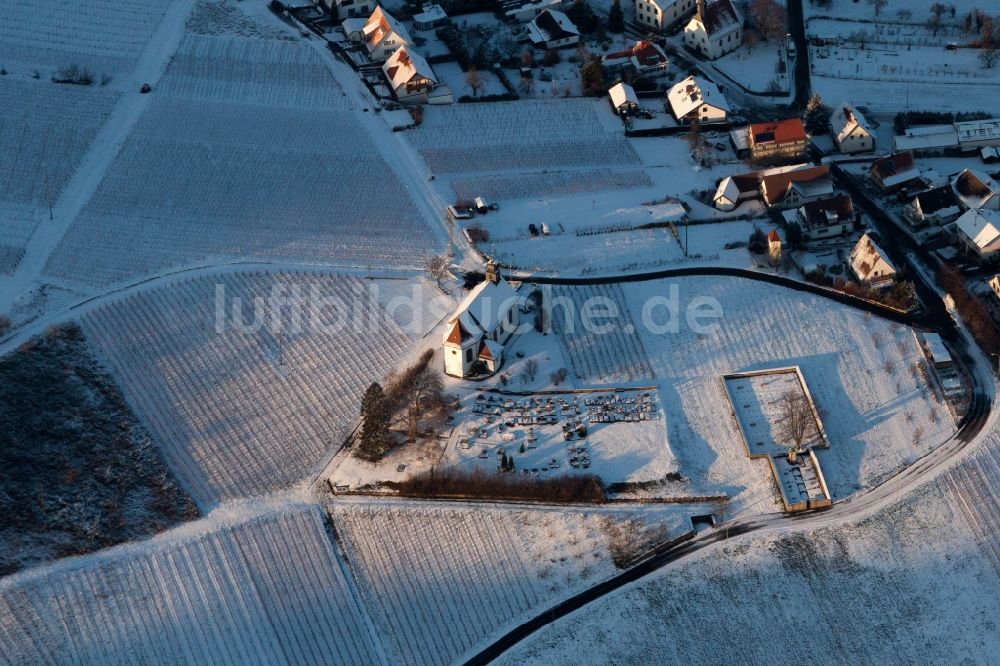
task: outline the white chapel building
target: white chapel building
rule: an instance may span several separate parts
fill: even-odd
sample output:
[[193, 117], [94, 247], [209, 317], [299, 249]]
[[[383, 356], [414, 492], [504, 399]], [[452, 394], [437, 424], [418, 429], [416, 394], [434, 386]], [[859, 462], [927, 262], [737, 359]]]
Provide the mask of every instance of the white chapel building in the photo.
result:
[[519, 326], [518, 293], [499, 273], [494, 263], [487, 266], [486, 279], [468, 293], [447, 325], [442, 343], [445, 374], [456, 377], [466, 377], [483, 374], [493, 374], [503, 365], [505, 347]]

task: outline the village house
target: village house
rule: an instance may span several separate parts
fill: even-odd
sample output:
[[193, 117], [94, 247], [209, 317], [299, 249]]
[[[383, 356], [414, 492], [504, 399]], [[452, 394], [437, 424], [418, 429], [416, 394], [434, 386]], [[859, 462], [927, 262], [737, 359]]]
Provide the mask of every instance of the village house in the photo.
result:
[[421, 55], [403, 47], [393, 53], [383, 65], [382, 69], [397, 100], [406, 103], [426, 103], [431, 92], [438, 84], [438, 80], [433, 70], [426, 60]]
[[697, 0], [696, 12], [684, 28], [684, 43], [686, 47], [701, 54], [712, 61], [740, 47], [743, 39], [743, 17], [731, 0]]
[[652, 42], [642, 40], [637, 42], [633, 48], [606, 54], [602, 58], [602, 66], [611, 72], [621, 75], [655, 75], [668, 74], [670, 67], [670, 63], [666, 54], [660, 46]]
[[421, 12], [413, 15], [414, 28], [417, 30], [431, 30], [446, 24], [450, 21], [446, 12], [440, 5], [434, 4], [424, 4]]
[[919, 226], [932, 224], [939, 225], [947, 224], [955, 220], [962, 212], [954, 192], [950, 185], [946, 185], [918, 193], [907, 208], [904, 215], [911, 223]]
[[967, 210], [987, 209], [992, 210], [1000, 210], [1000, 184], [985, 174], [976, 170], [966, 169], [952, 177], [952, 187], [961, 207]]
[[693, 75], [684, 79], [672, 87], [667, 93], [667, 106], [679, 123], [684, 124], [689, 124], [693, 122], [706, 123], [721, 123], [725, 121], [730, 108], [728, 103], [714, 83]]
[[495, 373], [502, 366], [504, 358], [504, 348], [514, 334], [519, 324], [518, 307], [519, 297], [514, 289], [499, 273], [495, 264], [491, 263], [487, 266], [486, 279], [468, 292], [447, 325], [442, 343], [445, 374], [456, 377], [465, 377]]
[[804, 239], [809, 241], [838, 236], [849, 233], [853, 230], [855, 219], [852, 198], [846, 194], [840, 194], [829, 198], [808, 202], [799, 207], [796, 213], [796, 218], [802, 229]]
[[635, 0], [635, 7], [636, 23], [660, 32], [665, 32], [690, 16], [696, 9], [696, 0]]
[[780, 237], [775, 229], [772, 229], [767, 236], [768, 244], [768, 252], [770, 260], [774, 265], [778, 265], [781, 260], [782, 242]]
[[334, 15], [339, 19], [357, 18], [370, 16], [376, 4], [374, 0], [318, 0], [321, 5], [325, 7]]
[[798, 117], [783, 120], [750, 125], [747, 137], [747, 143], [751, 158], [755, 161], [767, 161], [781, 159], [797, 159], [802, 157], [807, 149], [808, 139], [802, 122]]
[[542, 49], [551, 49], [571, 45], [579, 42], [580, 36], [579, 30], [565, 14], [559, 11], [547, 9], [530, 21], [527, 27], [528, 37], [533, 46]]
[[871, 164], [870, 175], [871, 179], [883, 193], [890, 193], [905, 189], [923, 189], [926, 185], [915, 163], [914, 156], [911, 151], [896, 153], [876, 160]]
[[727, 211], [732, 211], [744, 201], [757, 199], [760, 195], [760, 175], [757, 171], [750, 173], [726, 177], [720, 180], [713, 198], [713, 204], [718, 210]]
[[830, 124], [835, 142], [840, 152], [845, 154], [867, 152], [874, 150], [876, 134], [861, 113], [847, 102], [843, 102], [835, 108], [830, 117]]
[[507, 18], [520, 23], [526, 23], [540, 15], [543, 11], [556, 9], [561, 6], [563, 0], [502, 0], [501, 6]]
[[883, 250], [865, 233], [851, 251], [849, 262], [852, 273], [861, 284], [873, 289], [881, 289], [891, 287], [897, 271]]
[[957, 218], [955, 223], [959, 242], [966, 253], [980, 262], [994, 261], [999, 257], [1000, 247], [1000, 212], [993, 210], [982, 210], [970, 209]]
[[639, 107], [639, 101], [633, 88], [624, 82], [620, 82], [609, 89], [609, 97], [611, 105], [616, 114], [620, 116], [625, 116], [630, 115], [638, 111]]
[[372, 62], [383, 62], [399, 48], [411, 45], [412, 40], [406, 28], [397, 20], [383, 10], [381, 6], [377, 6], [369, 18], [362, 31], [361, 37]]
[[760, 190], [761, 196], [767, 206], [777, 208], [790, 208], [799, 206], [809, 201], [813, 201], [832, 196], [835, 193], [828, 166], [817, 166], [798, 170], [781, 172], [763, 176], [760, 183]]

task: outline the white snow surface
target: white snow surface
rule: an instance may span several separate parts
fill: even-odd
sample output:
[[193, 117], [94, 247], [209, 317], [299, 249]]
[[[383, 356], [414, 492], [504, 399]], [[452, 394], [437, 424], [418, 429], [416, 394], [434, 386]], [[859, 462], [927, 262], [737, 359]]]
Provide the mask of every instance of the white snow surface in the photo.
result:
[[207, 518], [149, 541], [61, 562], [0, 580], [0, 662], [13, 664], [204, 663], [230, 664], [381, 663], [380, 648], [369, 631], [364, 609], [358, 604], [349, 577], [331, 539], [322, 510], [290, 501], [246, 509], [239, 507], [221, 509]]
[[[380, 283], [343, 275], [307, 273], [226, 273], [172, 283], [104, 306], [83, 316], [84, 331], [110, 361], [117, 380], [172, 468], [192, 495], [202, 504], [225, 498], [252, 496], [288, 486], [322, 467], [355, 425], [358, 401], [365, 387], [387, 374], [424, 330], [426, 313], [419, 309], [387, 312], [383, 307], [406, 284], [395, 281]], [[288, 296], [293, 288], [299, 288], [307, 306], [329, 299], [314, 319], [304, 307], [300, 331], [294, 330], [295, 317], [290, 304], [280, 309], [276, 320], [267, 304], [255, 304], [254, 298], [267, 299], [276, 285]], [[234, 298], [242, 298], [241, 319], [248, 327], [258, 316], [262, 324], [257, 331], [240, 331], [232, 311]], [[216, 284], [224, 288], [225, 329], [217, 330]]]

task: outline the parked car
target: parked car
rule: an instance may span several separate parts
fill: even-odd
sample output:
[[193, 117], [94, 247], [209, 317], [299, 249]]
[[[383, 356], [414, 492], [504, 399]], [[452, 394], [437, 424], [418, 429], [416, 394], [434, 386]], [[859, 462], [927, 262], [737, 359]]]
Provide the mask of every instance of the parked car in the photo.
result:
[[537, 226], [533, 223], [528, 225], [528, 230], [531, 237], [537, 237], [539, 234], [539, 230]]
[[548, 223], [541, 223], [541, 233], [546, 236], [549, 236], [551, 232], [550, 227], [546, 224]]

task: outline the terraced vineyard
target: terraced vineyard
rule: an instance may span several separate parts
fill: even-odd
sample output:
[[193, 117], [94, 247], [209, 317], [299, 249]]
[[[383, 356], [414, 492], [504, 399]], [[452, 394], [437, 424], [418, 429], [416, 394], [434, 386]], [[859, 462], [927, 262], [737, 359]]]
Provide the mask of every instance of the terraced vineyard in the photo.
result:
[[[572, 312], [567, 313], [567, 308], [556, 305], [552, 309], [552, 320], [554, 329], [559, 335], [572, 372], [578, 379], [597, 384], [604, 384], [641, 379], [652, 379], [654, 375], [640, 337], [636, 334], [625, 295], [620, 286], [612, 284], [576, 287], [558, 286], [553, 289], [554, 299], [564, 299], [573, 304]], [[608, 332], [587, 331], [580, 316], [587, 301], [603, 308], [595, 312], [610, 312], [612, 307], [617, 314], [606, 321], [600, 321], [600, 325], [608, 324], [611, 328]]]
[[88, 557], [71, 566], [45, 568], [0, 581], [0, 662], [16, 664], [66, 663], [81, 664], [138, 663], [241, 664], [378, 663], [377, 651], [318, 508], [293, 509], [231, 525], [214, 526], [208, 531], [120, 549], [99, 557]]
[[515, 174], [505, 175], [490, 175], [471, 178], [455, 178], [451, 184], [457, 198], [470, 200], [477, 196], [484, 196], [490, 201], [535, 198], [557, 196], [569, 196], [581, 193], [617, 189], [627, 189], [652, 186], [652, 182], [648, 175], [639, 170], [622, 170], [598, 169], [581, 171]]
[[[357, 278], [308, 274], [229, 274], [181, 282], [152, 292], [139, 293], [88, 314], [83, 321], [85, 332], [111, 361], [118, 379], [169, 463], [194, 496], [202, 502], [258, 494], [286, 486], [305, 477], [323, 463], [355, 425], [358, 398], [369, 383], [386, 375], [406, 350], [410, 340], [366, 293], [366, 284]], [[251, 307], [255, 298], [266, 299], [277, 286], [288, 296], [295, 287], [314, 304], [323, 299], [330, 304], [317, 320], [303, 319], [302, 333], [290, 332], [294, 316], [286, 307], [276, 327], [264, 302]], [[243, 300], [241, 320], [248, 323], [261, 316], [261, 329], [242, 332], [227, 308], [235, 297]], [[216, 285], [224, 289], [226, 322], [220, 333], [216, 328]]]
[[1000, 575], [1000, 531], [996, 528], [1000, 521], [1000, 438], [994, 433], [983, 447], [942, 476], [941, 483], [964, 514], [972, 529], [979, 547], [992, 564], [998, 575]]

